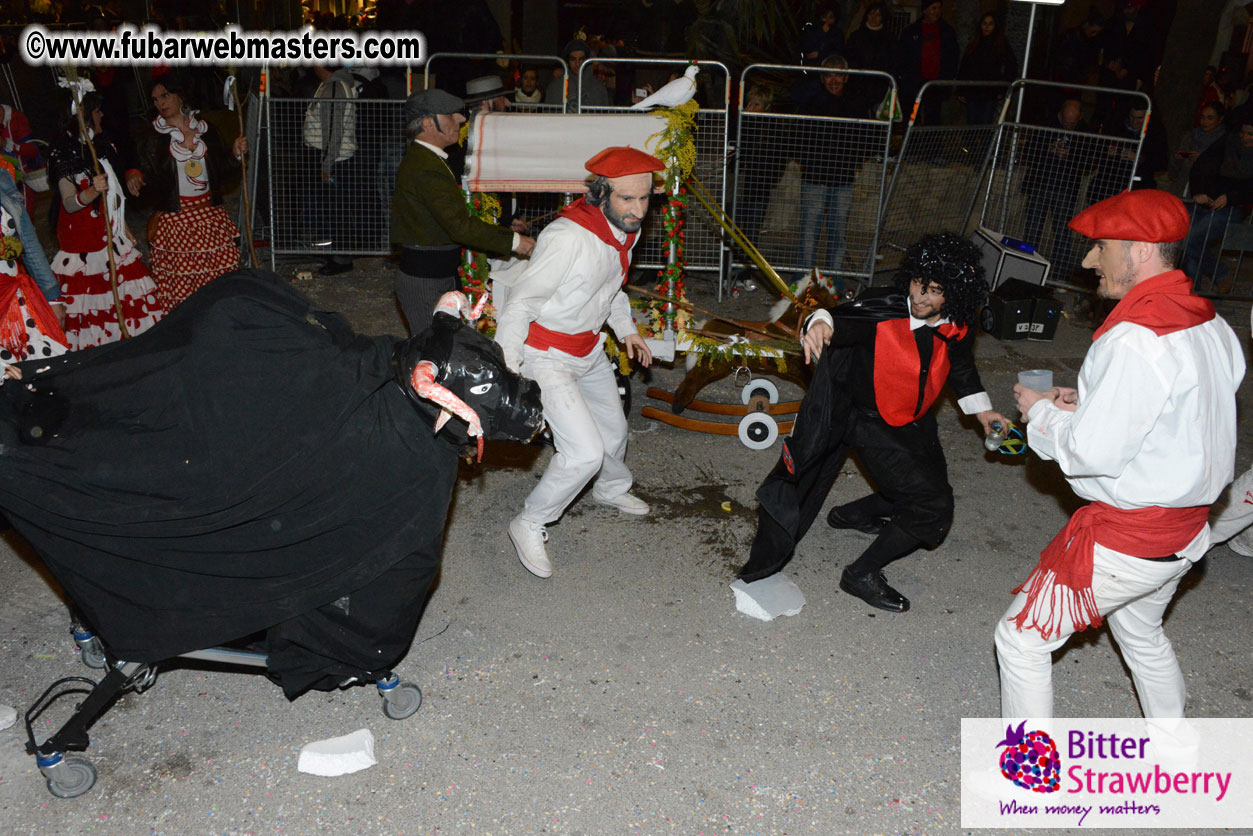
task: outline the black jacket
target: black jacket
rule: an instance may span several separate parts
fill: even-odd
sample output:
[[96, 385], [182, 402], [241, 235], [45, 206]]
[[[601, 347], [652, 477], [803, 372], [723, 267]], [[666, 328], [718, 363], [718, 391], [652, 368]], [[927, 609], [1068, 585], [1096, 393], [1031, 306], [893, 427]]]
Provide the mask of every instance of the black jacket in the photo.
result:
[[[167, 212], [178, 212], [180, 207], [179, 199], [177, 162], [169, 152], [170, 137], [151, 128], [142, 140], [139, 151], [139, 167], [144, 176], [146, 184], [140, 194], [142, 204]], [[206, 129], [202, 136], [206, 146], [205, 169], [209, 184], [212, 205], [223, 205], [223, 181], [233, 175], [239, 164], [229, 152], [216, 129], [206, 121]]]

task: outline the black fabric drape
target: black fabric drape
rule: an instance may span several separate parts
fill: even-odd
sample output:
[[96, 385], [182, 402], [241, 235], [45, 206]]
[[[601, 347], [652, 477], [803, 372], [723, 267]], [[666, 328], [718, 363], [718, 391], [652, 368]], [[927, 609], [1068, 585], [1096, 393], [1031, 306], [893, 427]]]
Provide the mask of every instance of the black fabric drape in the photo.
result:
[[[333, 677], [383, 670], [402, 659], [440, 561], [441, 536], [456, 473], [456, 448], [435, 436], [393, 379], [394, 338], [358, 336], [337, 315], [322, 313], [271, 273], [242, 271], [215, 279], [142, 336], [23, 366], [24, 380], [0, 386], [0, 508], [35, 549], [115, 656], [147, 663], [270, 629], [271, 670], [290, 696]], [[329, 605], [348, 594], [349, 611]]]

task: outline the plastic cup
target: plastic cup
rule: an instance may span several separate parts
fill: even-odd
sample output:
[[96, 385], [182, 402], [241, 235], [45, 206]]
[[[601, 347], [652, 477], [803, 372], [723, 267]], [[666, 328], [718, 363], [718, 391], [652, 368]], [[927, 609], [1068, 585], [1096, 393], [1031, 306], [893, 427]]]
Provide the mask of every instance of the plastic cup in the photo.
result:
[[1018, 375], [1018, 383], [1023, 386], [1032, 390], [1043, 393], [1052, 388], [1052, 371], [1047, 369], [1034, 369], [1032, 370], [1020, 371]]

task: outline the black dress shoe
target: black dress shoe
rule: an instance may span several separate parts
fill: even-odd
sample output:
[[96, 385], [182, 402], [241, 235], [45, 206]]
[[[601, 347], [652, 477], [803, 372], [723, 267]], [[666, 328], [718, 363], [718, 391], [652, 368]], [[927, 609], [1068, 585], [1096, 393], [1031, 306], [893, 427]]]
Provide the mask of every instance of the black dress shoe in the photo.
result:
[[881, 517], [869, 517], [857, 520], [845, 517], [838, 506], [832, 508], [829, 512], [827, 518], [829, 526], [836, 529], [851, 529], [878, 536], [886, 526], [888, 519]]
[[908, 611], [911, 602], [888, 584], [882, 572], [877, 571], [864, 575], [854, 575], [846, 568], [841, 577], [839, 585], [844, 592], [859, 598], [871, 606], [888, 611], [902, 613]]

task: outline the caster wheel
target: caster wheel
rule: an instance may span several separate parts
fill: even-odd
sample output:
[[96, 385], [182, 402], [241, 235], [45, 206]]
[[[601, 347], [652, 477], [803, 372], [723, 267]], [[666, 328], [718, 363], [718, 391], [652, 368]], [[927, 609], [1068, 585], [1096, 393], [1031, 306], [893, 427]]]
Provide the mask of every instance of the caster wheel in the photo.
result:
[[81, 648], [81, 660], [84, 665], [89, 668], [99, 670], [104, 669], [107, 665], [107, 661], [101, 644], [98, 639], [94, 637]]
[[420, 688], [412, 683], [403, 682], [391, 690], [384, 696], [383, 707], [383, 714], [390, 719], [397, 720], [403, 720], [413, 715], [420, 707], [422, 700], [422, 694]]
[[749, 381], [743, 388], [741, 392], [741, 403], [747, 406], [754, 397], [765, 396], [770, 404], [779, 403], [779, 393], [777, 388], [770, 380], [763, 378], [757, 378]]
[[778, 438], [778, 425], [772, 417], [764, 413], [750, 413], [740, 421], [738, 429], [738, 436], [743, 445], [754, 450], [763, 450], [769, 448]]
[[97, 770], [86, 758], [75, 756], [66, 756], [56, 769], [56, 779], [46, 778], [48, 790], [55, 797], [68, 799], [79, 796], [89, 791], [97, 780]]

